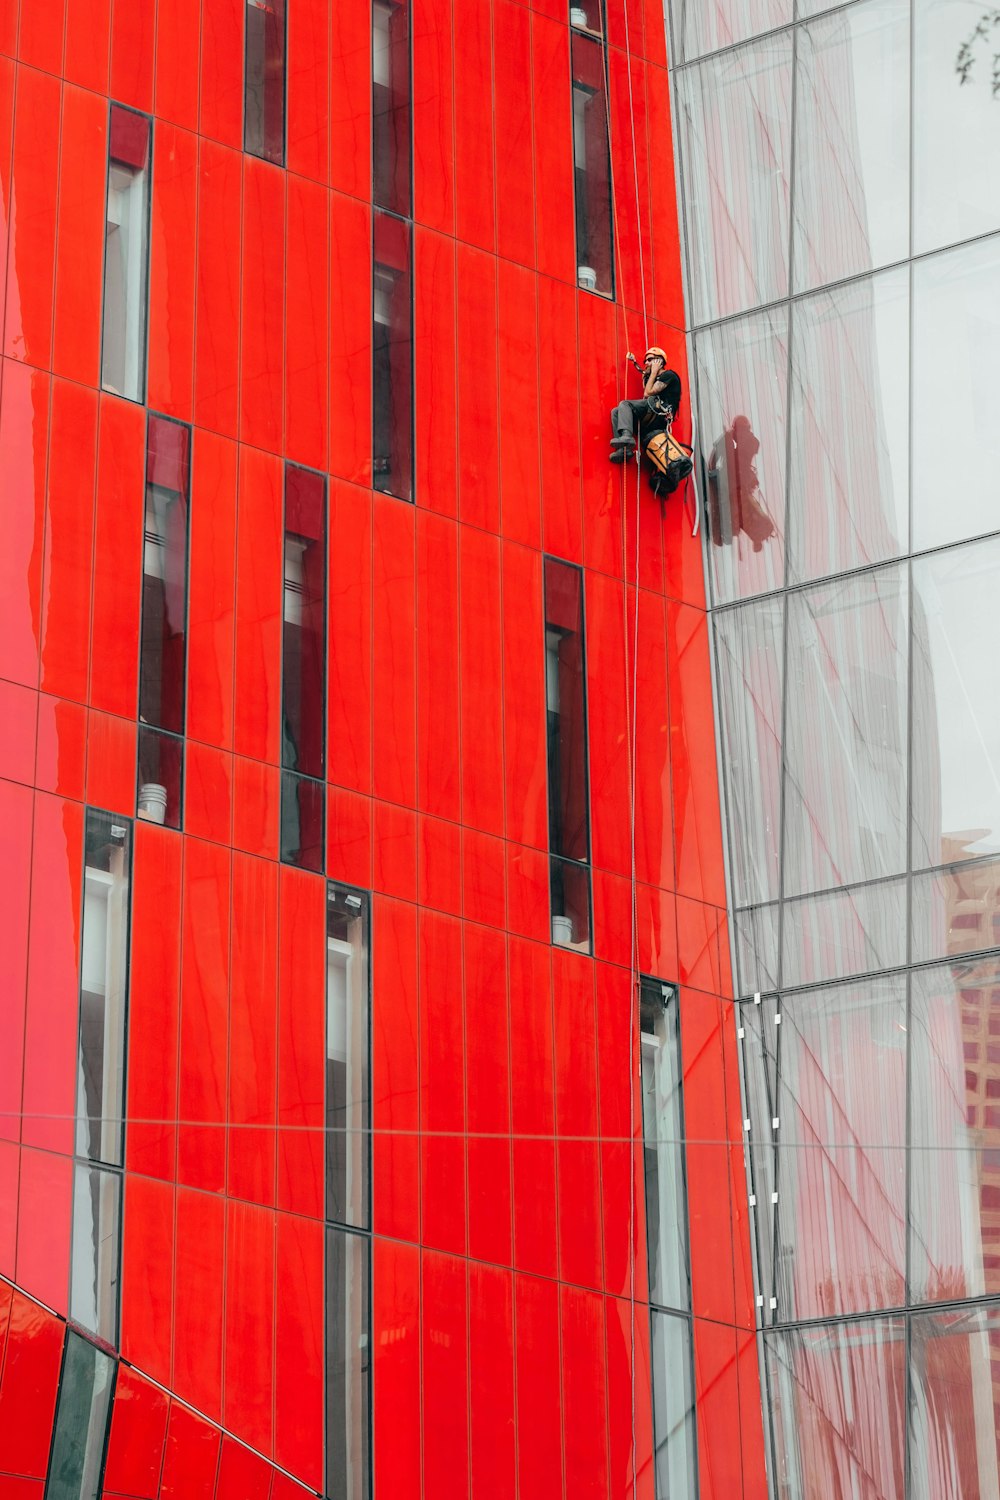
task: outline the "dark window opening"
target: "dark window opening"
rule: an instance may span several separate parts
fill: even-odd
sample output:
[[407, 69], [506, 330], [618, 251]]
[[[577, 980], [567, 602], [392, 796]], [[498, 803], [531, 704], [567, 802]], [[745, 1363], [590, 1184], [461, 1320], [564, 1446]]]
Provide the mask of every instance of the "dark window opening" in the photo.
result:
[[285, 100], [285, 51], [286, 41], [285, 0], [247, 0], [244, 147], [248, 153], [280, 165], [284, 164]]
[[328, 885], [327, 926], [327, 972], [326, 1219], [358, 1228], [370, 1227], [370, 1034], [369, 899], [365, 893], [332, 883]]
[[570, 25], [576, 30], [588, 32], [599, 37], [603, 34], [603, 7], [602, 0], [571, 0], [569, 12]]
[[575, 31], [572, 37], [572, 86], [575, 181], [575, 205], [578, 285], [611, 298], [614, 291], [612, 194], [604, 46], [600, 41]]
[[328, 1226], [326, 1253], [326, 1494], [342, 1500], [369, 1500], [371, 1493], [371, 1413], [370, 1282], [371, 1242], [368, 1236]]
[[184, 734], [185, 723], [190, 427], [152, 414], [148, 419], [147, 440], [139, 706], [140, 722], [176, 735]]
[[137, 818], [175, 829], [182, 827], [184, 742], [181, 737], [140, 724], [138, 741]]
[[578, 567], [549, 558], [545, 559], [545, 651], [552, 941], [589, 952], [590, 948], [590, 865], [583, 588], [583, 573]]
[[117, 1367], [116, 1360], [68, 1328], [66, 1335], [45, 1493], [46, 1500], [100, 1500]]
[[373, 201], [378, 207], [404, 217], [411, 217], [411, 58], [409, 0], [373, 0], [372, 68], [373, 88]]
[[411, 248], [411, 225], [385, 212], [376, 212], [374, 218], [373, 314], [373, 488], [409, 501], [413, 496], [412, 456], [413, 452], [412, 407], [413, 383]]
[[150, 192], [152, 132], [149, 118], [113, 103], [110, 112], [108, 180], [107, 184], [102, 331], [102, 388], [140, 403], [145, 395]]
[[293, 465], [286, 465], [283, 573], [282, 678], [282, 758], [281, 859], [315, 871], [323, 870], [324, 854], [326, 746], [326, 679], [327, 499], [325, 476]]

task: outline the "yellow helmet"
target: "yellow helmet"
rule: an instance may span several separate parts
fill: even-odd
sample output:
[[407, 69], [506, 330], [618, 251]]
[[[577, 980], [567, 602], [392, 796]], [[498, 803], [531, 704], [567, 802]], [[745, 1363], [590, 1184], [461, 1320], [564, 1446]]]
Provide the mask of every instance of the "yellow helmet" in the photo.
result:
[[648, 348], [644, 357], [644, 362], [649, 361], [651, 358], [658, 357], [666, 364], [667, 357], [665, 351], [661, 348], [657, 346]]

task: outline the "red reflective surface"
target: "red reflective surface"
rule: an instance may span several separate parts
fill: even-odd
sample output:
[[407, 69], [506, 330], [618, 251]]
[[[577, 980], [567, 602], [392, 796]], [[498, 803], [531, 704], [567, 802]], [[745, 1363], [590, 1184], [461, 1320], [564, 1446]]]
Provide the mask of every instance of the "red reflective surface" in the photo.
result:
[[[618, 204], [617, 305], [576, 289], [569, 24], [564, 2], [413, 0], [413, 506], [372, 489], [371, 9], [366, 0], [299, 0], [288, 8], [286, 169], [243, 154], [244, 0], [54, 0], [46, 6], [0, 0], [0, 821], [0, 1276], [0, 1330], [0, 1497], [38, 1494], [46, 1472], [68, 1294], [84, 805], [135, 818], [146, 411], [99, 388], [109, 100], [152, 116], [147, 408], [192, 425], [183, 830], [134, 825], [120, 1347], [105, 1496], [286, 1500], [323, 1488], [325, 887], [317, 875], [280, 866], [284, 463], [327, 475], [326, 875], [372, 892], [373, 1461], [378, 1494], [416, 1500], [631, 1496], [651, 1500], [648, 1313], [626, 1299], [646, 1294], [639, 1107], [633, 1095], [633, 939], [642, 971], [681, 986], [702, 1494], [762, 1494], [764, 1474], [736, 1064], [701, 553], [681, 503], [661, 506], [606, 465], [607, 412], [644, 315], [685, 378], [682, 304], [662, 18], [657, 0], [632, 0], [608, 4], [608, 99]], [[551, 947], [542, 554], [583, 566], [594, 957]]]

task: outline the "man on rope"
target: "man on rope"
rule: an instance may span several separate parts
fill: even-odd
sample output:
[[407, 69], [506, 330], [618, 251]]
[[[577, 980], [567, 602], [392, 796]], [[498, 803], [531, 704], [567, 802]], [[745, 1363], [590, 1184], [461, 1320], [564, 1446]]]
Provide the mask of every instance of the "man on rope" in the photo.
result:
[[665, 351], [656, 345], [646, 351], [642, 367], [630, 353], [629, 359], [643, 377], [643, 397], [639, 400], [622, 400], [611, 414], [612, 432], [610, 462], [624, 463], [636, 455], [637, 435], [652, 468], [651, 483], [655, 494], [662, 497], [672, 493], [691, 472], [693, 464], [670, 436], [671, 425], [678, 411], [682, 393], [680, 375], [667, 367]]

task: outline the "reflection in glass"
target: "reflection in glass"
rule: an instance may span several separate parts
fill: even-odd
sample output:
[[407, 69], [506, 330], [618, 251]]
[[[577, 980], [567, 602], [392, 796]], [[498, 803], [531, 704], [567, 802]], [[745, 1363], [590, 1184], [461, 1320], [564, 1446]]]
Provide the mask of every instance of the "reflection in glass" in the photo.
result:
[[867, 973], [900, 965], [906, 962], [906, 881], [901, 879], [848, 887], [785, 902], [782, 931], [783, 964], [782, 983], [786, 986], [796, 986]]
[[696, 341], [702, 449], [706, 455], [707, 517], [714, 596], [718, 602], [777, 588], [784, 582], [783, 542], [785, 505], [788, 314], [783, 307], [726, 324], [699, 335]]
[[696, 1493], [697, 1455], [690, 1320], [653, 1309], [651, 1313], [651, 1338], [655, 1491], [657, 1500], [681, 1500]]
[[282, 767], [317, 779], [325, 775], [326, 677], [326, 481], [323, 475], [289, 464], [285, 465], [285, 499], [282, 656]]
[[907, 598], [904, 572], [896, 566], [792, 594], [788, 603], [784, 888], [787, 895], [823, 890], [900, 873], [906, 866], [907, 662]]
[[[994, 531], [998, 528], [997, 476], [1000, 471], [1000, 424], [997, 420], [996, 395], [1000, 383], [1000, 236], [952, 252], [913, 263], [913, 544], [916, 551]], [[993, 107], [1000, 122], [1000, 101]]]
[[771, 598], [738, 608], [719, 612], [714, 616], [722, 740], [732, 865], [731, 878], [736, 902], [767, 902], [778, 897], [780, 822], [783, 644], [783, 601]]
[[764, 906], [734, 910], [733, 917], [735, 930], [739, 993], [743, 996], [774, 989], [778, 982], [778, 904], [772, 903]]
[[76, 1150], [79, 1156], [113, 1165], [122, 1165], [125, 1046], [128, 978], [129, 900], [131, 824], [108, 814], [88, 809], [86, 816], [83, 919], [82, 923], [78, 1063]]
[[247, 0], [244, 150], [249, 153], [280, 165], [284, 163], [285, 67], [286, 26], [285, 19], [285, 0]]
[[342, 1500], [367, 1500], [371, 1492], [370, 1458], [371, 1424], [370, 1273], [370, 1239], [347, 1231], [327, 1228], [326, 1239], [326, 1494]]
[[1000, 561], [1000, 538], [915, 560], [912, 567], [914, 625], [913, 654], [913, 868], [951, 864], [968, 856], [1000, 854], [1000, 704], [996, 667], [1000, 639], [996, 601]]
[[110, 116], [108, 184], [107, 188], [102, 345], [102, 388], [135, 401], [143, 401], [145, 386], [151, 137], [151, 121], [145, 116], [112, 103]]
[[[737, 1012], [738, 1035], [742, 1031], [741, 1044], [746, 1106], [749, 1131], [747, 1135], [751, 1221], [756, 1241], [758, 1265], [758, 1288], [768, 1304], [775, 1295], [776, 1270], [774, 1256], [775, 1207], [772, 1200], [776, 1185], [776, 1152], [773, 1120], [777, 1114], [777, 1052], [780, 1029], [776, 1022], [778, 1003], [773, 997], [742, 1003]], [[769, 1306], [761, 1319], [775, 1315]]]
[[828, 1316], [897, 1305], [904, 1301], [905, 1239], [907, 1023], [905, 978], [893, 977], [784, 997], [781, 1024], [777, 1144], [778, 1234], [778, 1316], [783, 1320]]
[[114, 1359], [71, 1330], [67, 1330], [63, 1363], [56, 1409], [48, 1476], [45, 1489], [46, 1500], [99, 1500], [117, 1365]]
[[870, 0], [847, 8], [798, 32], [796, 63], [794, 235], [793, 259], [795, 288], [799, 290], [835, 281], [907, 257], [909, 240], [909, 0]]
[[611, 178], [604, 46], [599, 41], [574, 31], [571, 40], [577, 275], [580, 287], [612, 296], [614, 287]]
[[590, 947], [590, 847], [585, 680], [583, 576], [581, 568], [546, 557], [544, 571], [546, 705], [552, 941], [588, 952]]
[[372, 67], [373, 89], [372, 117], [373, 135], [373, 200], [376, 205], [404, 217], [412, 215], [411, 192], [410, 15], [409, 0], [373, 0], [373, 50]]
[[671, 14], [674, 49], [678, 61], [691, 59], [778, 28], [792, 20], [792, 0], [671, 0]]
[[326, 1218], [331, 1221], [366, 1229], [370, 1222], [370, 1037], [369, 906], [367, 894], [329, 882], [327, 889], [327, 963]]
[[324, 870], [325, 848], [325, 783], [284, 770], [281, 777], [281, 804], [280, 853], [282, 862], [320, 873]]
[[382, 211], [373, 215], [374, 253], [373, 292], [373, 488], [409, 501], [413, 497], [412, 358], [411, 228], [406, 222]]
[[911, 883], [911, 960], [916, 963], [955, 955], [975, 953], [988, 948], [1000, 947], [1000, 860], [986, 859], [951, 866], [913, 876]]
[[183, 736], [185, 725], [189, 487], [191, 429], [186, 425], [150, 414], [147, 427], [147, 439], [139, 703], [139, 722]]
[[913, 973], [911, 997], [912, 1062], [911, 1095], [911, 1300], [918, 1301], [946, 1300], [1000, 1293], [1000, 1110], [996, 1101], [1000, 1098], [1000, 975], [995, 958], [975, 964], [944, 965]]
[[686, 165], [691, 319], [695, 325], [780, 298], [787, 293], [791, 112], [792, 36], [788, 30], [674, 74], [679, 124]]
[[791, 429], [788, 538], [790, 578], [797, 582], [882, 561], [907, 550], [909, 416], [908, 403], [909, 289], [905, 267], [797, 302], [793, 322], [790, 416]]
[[956, 71], [957, 52], [990, 7], [981, 0], [914, 0], [914, 252], [919, 253], [1000, 228], [1000, 111], [990, 89], [992, 54], [997, 50], [988, 40], [978, 46], [970, 82], [961, 87]]
[[184, 741], [180, 736], [140, 725], [138, 739], [137, 818], [178, 829], [182, 826]]
[[640, 986], [640, 1033], [646, 1229], [650, 1301], [663, 1307], [686, 1310], [690, 1308], [690, 1284], [679, 1005], [677, 988], [644, 978]]
[[797, 1497], [862, 1497], [866, 1500], [899, 1500], [904, 1495], [905, 1347], [904, 1323], [900, 1317], [769, 1333], [764, 1342], [772, 1405], [777, 1488], [779, 1493]]
[[942, 1496], [984, 1500], [1000, 1495], [1000, 1307], [950, 1311], [911, 1318], [910, 1350], [912, 1391], [910, 1426], [910, 1493], [914, 1500], [942, 1500]]
[[69, 1313], [72, 1320], [113, 1346], [117, 1342], [118, 1335], [121, 1208], [121, 1172], [77, 1163], [74, 1168], [74, 1185]]

